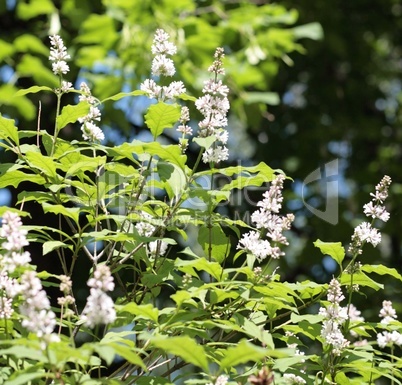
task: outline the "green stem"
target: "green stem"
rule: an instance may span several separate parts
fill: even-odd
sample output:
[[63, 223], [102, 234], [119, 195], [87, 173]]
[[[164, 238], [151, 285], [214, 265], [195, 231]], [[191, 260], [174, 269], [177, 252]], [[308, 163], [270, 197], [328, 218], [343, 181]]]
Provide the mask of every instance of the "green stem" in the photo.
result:
[[[52, 157], [54, 153], [57, 139], [59, 131], [58, 126], [57, 119], [60, 113], [61, 102], [61, 98], [62, 94], [60, 93], [56, 93], [57, 101], [56, 112], [56, 116], [54, 129], [54, 133], [52, 147], [50, 156]], [[60, 85], [61, 83], [61, 78], [60, 80]]]

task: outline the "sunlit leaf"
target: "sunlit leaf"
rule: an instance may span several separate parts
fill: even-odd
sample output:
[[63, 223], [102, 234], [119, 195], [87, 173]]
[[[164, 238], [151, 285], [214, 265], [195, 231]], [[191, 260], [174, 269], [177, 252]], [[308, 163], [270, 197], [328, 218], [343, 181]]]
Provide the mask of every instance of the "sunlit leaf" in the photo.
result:
[[195, 340], [187, 336], [180, 336], [176, 337], [170, 337], [166, 338], [160, 337], [152, 338], [151, 341], [152, 345], [166, 352], [166, 353], [176, 355], [183, 359], [186, 362], [192, 364], [201, 368], [206, 372], [208, 371], [208, 362], [205, 351], [202, 346], [198, 344]]
[[80, 118], [84, 117], [89, 111], [89, 106], [88, 102], [83, 101], [75, 105], [68, 105], [63, 108], [61, 114], [57, 118], [57, 126], [59, 130], [63, 128], [70, 123], [74, 123]]
[[172, 128], [177, 121], [179, 120], [181, 112], [180, 111], [180, 106], [176, 104], [168, 104], [161, 102], [157, 103], [150, 106], [145, 116], [145, 122], [147, 126], [150, 130], [154, 138], [156, 138], [161, 135], [166, 128]]
[[258, 362], [262, 360], [266, 355], [266, 349], [262, 348], [251, 343], [243, 339], [234, 347], [228, 348], [224, 353], [223, 359], [220, 364], [222, 369], [232, 368], [240, 364], [244, 364], [248, 362]]
[[322, 241], [318, 239], [318, 240], [314, 242], [314, 246], [320, 249], [323, 254], [331, 256], [338, 264], [340, 267], [342, 264], [342, 262], [345, 256], [345, 252], [344, 248], [341, 243], [342, 242], [322, 242]]

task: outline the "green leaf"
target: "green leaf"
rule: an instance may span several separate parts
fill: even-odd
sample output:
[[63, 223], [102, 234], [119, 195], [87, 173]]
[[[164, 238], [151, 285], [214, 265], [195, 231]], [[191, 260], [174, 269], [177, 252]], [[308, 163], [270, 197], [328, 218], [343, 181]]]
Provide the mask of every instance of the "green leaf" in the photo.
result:
[[402, 275], [394, 268], [390, 268], [383, 265], [363, 265], [361, 268], [362, 271], [369, 273], [375, 273], [381, 275], [389, 275], [401, 281], [402, 281]]
[[306, 24], [292, 28], [294, 36], [298, 39], [305, 38], [309, 38], [314, 40], [318, 40], [322, 39], [324, 34], [323, 29], [320, 23], [316, 22]]
[[336, 384], [341, 385], [350, 385], [351, 383], [347, 376], [342, 372], [338, 372], [335, 377], [335, 380]]
[[115, 352], [129, 362], [129, 363], [140, 366], [141, 368], [146, 369], [146, 366], [139, 355], [133, 348], [130, 343], [129, 345], [124, 345], [120, 342], [121, 343], [115, 342], [110, 342], [106, 345], [114, 349]]
[[72, 245], [68, 245], [63, 242], [59, 241], [47, 241], [42, 245], [43, 251], [43, 255], [45, 255], [52, 251], [56, 249], [63, 248], [67, 248], [72, 249], [73, 247]]
[[217, 262], [222, 263], [224, 260], [228, 251], [229, 245], [229, 241], [226, 235], [222, 229], [219, 225], [215, 225], [210, 228], [204, 226], [199, 229], [198, 242], [204, 250], [206, 256], [208, 256], [211, 250], [211, 257], [217, 261]]
[[244, 364], [248, 362], [258, 362], [262, 360], [266, 355], [266, 349], [260, 347], [252, 344], [246, 340], [243, 339], [234, 347], [229, 348], [225, 351], [224, 356], [221, 362], [221, 368], [224, 369], [232, 368], [240, 364]]
[[341, 243], [342, 242], [323, 242], [319, 239], [313, 243], [315, 247], [319, 248], [321, 250], [322, 254], [331, 256], [338, 264], [340, 267], [342, 264], [342, 262], [345, 256], [345, 252], [344, 248]]
[[223, 270], [220, 264], [216, 262], [212, 262], [208, 261], [203, 257], [195, 260], [188, 261], [184, 261], [179, 258], [176, 259], [175, 264], [182, 272], [190, 274], [194, 276], [195, 275], [194, 268], [200, 271], [204, 271], [212, 276], [217, 280], [220, 281], [223, 275]]
[[80, 209], [77, 207], [65, 207], [62, 205], [51, 205], [43, 201], [42, 206], [45, 213], [52, 213], [58, 215], [58, 214], [73, 219], [75, 223], [78, 223], [79, 213]]
[[4, 140], [11, 139], [17, 146], [19, 143], [18, 130], [14, 123], [16, 122], [12, 119], [9, 119], [4, 117], [0, 115], [0, 139], [6, 139]]
[[36, 107], [26, 96], [20, 97], [15, 97], [18, 90], [14, 85], [10, 84], [2, 84], [0, 87], [0, 104], [12, 106], [16, 108], [19, 114], [21, 114], [25, 119], [30, 120], [34, 119], [36, 116]]
[[127, 312], [136, 316], [136, 319], [148, 319], [154, 321], [156, 324], [158, 321], [159, 313], [158, 309], [151, 304], [139, 305], [135, 304], [137, 303], [131, 302], [119, 309], [119, 312]]
[[41, 40], [36, 36], [32, 34], [23, 34], [19, 36], [14, 40], [14, 46], [17, 51], [25, 53], [26, 52], [31, 52], [41, 54], [45, 56], [49, 56], [49, 48], [43, 44]]
[[216, 142], [216, 136], [212, 135], [204, 138], [193, 138], [193, 142], [197, 143], [199, 146], [205, 148], [207, 151], [212, 145], [212, 144]]
[[57, 126], [59, 130], [65, 127], [67, 124], [76, 122], [80, 118], [85, 116], [89, 111], [89, 102], [83, 101], [75, 105], [66, 105], [62, 110], [61, 114], [57, 118]]
[[29, 174], [18, 170], [14, 170], [10, 169], [0, 176], [0, 188], [8, 187], [12, 186], [15, 188], [17, 188], [21, 182], [26, 182], [35, 183], [39, 185], [43, 185], [47, 182], [43, 177], [39, 175]]
[[16, 97], [20, 96], [24, 96], [24, 95], [33, 93], [37, 93], [41, 91], [48, 91], [53, 92], [53, 89], [49, 87], [45, 86], [33, 86], [26, 89], [22, 89], [18, 90], [15, 94]]
[[[9, 385], [23, 385], [30, 384], [32, 380], [39, 379], [44, 377], [44, 372], [36, 371], [35, 372], [21, 373], [21, 372], [16, 375], [13, 379], [8, 379], [6, 383]], [[49, 379], [54, 377], [54, 375], [48, 373], [47, 376]]]
[[56, 11], [55, 7], [51, 0], [40, 0], [42, 1], [17, 2], [17, 16], [23, 20], [28, 20], [38, 16], [46, 14], [50, 14]]
[[157, 171], [160, 178], [164, 182], [164, 187], [170, 199], [172, 199], [181, 193], [186, 185], [187, 181], [184, 173], [181, 168], [174, 164], [167, 162], [159, 161], [157, 165]]
[[243, 99], [246, 105], [247, 104], [258, 103], [262, 103], [270, 105], [277, 105], [280, 103], [280, 99], [278, 94], [273, 92], [247, 92], [243, 94]]
[[138, 90], [136, 90], [131, 92], [125, 93], [127, 92], [121, 92], [115, 95], [108, 97], [107, 98], [102, 100], [101, 103], [102, 104], [105, 102], [110, 100], [115, 101], [119, 100], [125, 97], [134, 96], [140, 96], [148, 94], [144, 91]]
[[156, 347], [166, 352], [166, 353], [178, 356], [188, 363], [192, 364], [201, 368], [206, 372], [208, 372], [208, 362], [205, 351], [202, 346], [198, 344], [191, 338], [187, 336], [181, 336], [177, 337], [169, 337], [165, 338], [161, 337], [157, 337], [151, 338], [151, 343]]
[[56, 167], [52, 158], [45, 156], [38, 152], [34, 152], [30, 151], [26, 153], [26, 158], [31, 167], [35, 168], [39, 170], [44, 174], [51, 178], [56, 178], [57, 175], [56, 171]]
[[177, 104], [167, 104], [163, 102], [159, 102], [150, 106], [145, 116], [145, 122], [147, 126], [150, 130], [152, 134], [155, 139], [162, 134], [165, 128], [172, 128], [177, 121], [179, 120], [181, 112], [180, 111], [180, 106]]
[[384, 288], [384, 285], [376, 282], [361, 271], [353, 274], [353, 281], [352, 283], [351, 276], [352, 275], [346, 274], [342, 274], [341, 279], [341, 284], [347, 286], [353, 283], [354, 285], [358, 285], [363, 287], [365, 286], [370, 287], [377, 291]]

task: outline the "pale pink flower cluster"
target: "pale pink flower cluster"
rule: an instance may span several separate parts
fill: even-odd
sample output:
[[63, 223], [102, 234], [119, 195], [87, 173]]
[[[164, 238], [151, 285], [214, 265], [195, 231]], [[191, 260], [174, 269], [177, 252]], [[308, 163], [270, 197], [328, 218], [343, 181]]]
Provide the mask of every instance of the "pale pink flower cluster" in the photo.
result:
[[[149, 237], [153, 236], [157, 228], [150, 223], [149, 223], [152, 219], [151, 215], [145, 212], [141, 212], [141, 216], [147, 221], [141, 221], [136, 223], [135, 227], [138, 232], [140, 236]], [[147, 252], [150, 257], [163, 256], [166, 254], [168, 248], [168, 244], [161, 240], [156, 240], [148, 243], [147, 246]]]
[[372, 201], [364, 205], [364, 213], [369, 217], [373, 218], [377, 218], [385, 222], [389, 221], [390, 215], [386, 208], [382, 205], [388, 196], [388, 190], [391, 183], [391, 178], [388, 176], [384, 176], [380, 182], [375, 188], [376, 192], [369, 194], [373, 197]]
[[388, 300], [384, 300], [382, 304], [382, 310], [381, 308], [379, 315], [381, 319], [382, 317], [381, 323], [384, 324], [388, 324], [392, 321], [396, 320], [397, 318], [396, 310], [392, 307], [392, 302]]
[[21, 279], [20, 290], [24, 301], [20, 307], [20, 314], [24, 317], [21, 325], [31, 332], [35, 334], [46, 342], [58, 341], [59, 338], [53, 331], [56, 325], [56, 317], [54, 313], [51, 309], [50, 302], [43, 288], [40, 280], [37, 276], [35, 271], [28, 270], [23, 273]]
[[348, 319], [347, 308], [340, 306], [340, 302], [345, 298], [342, 293], [341, 286], [337, 279], [333, 278], [330, 282], [327, 295], [327, 299], [329, 303], [326, 307], [322, 307], [318, 310], [320, 315], [324, 316], [323, 325], [321, 331], [321, 336], [327, 345], [330, 345], [331, 351], [334, 355], [340, 355], [343, 349], [349, 346], [349, 341], [345, 338], [340, 329], [340, 326]]
[[10, 319], [14, 311], [13, 306], [13, 300], [20, 292], [20, 286], [15, 278], [10, 278], [6, 272], [0, 272], [0, 318]]
[[69, 71], [69, 67], [66, 61], [70, 59], [70, 55], [67, 53], [67, 49], [64, 45], [63, 41], [59, 35], [50, 36], [50, 40], [51, 46], [49, 60], [53, 62], [52, 65], [52, 69], [54, 74], [59, 75], [65, 74]]
[[85, 116], [77, 120], [82, 124], [81, 129], [84, 139], [92, 142], [97, 141], [101, 141], [105, 139], [104, 134], [102, 130], [93, 122], [96, 121], [100, 121], [101, 115], [99, 108], [97, 107], [98, 103], [95, 97], [93, 97], [91, 92], [88, 86], [84, 81], [80, 85], [80, 89], [81, 93], [79, 97], [79, 101], [85, 101], [89, 103], [90, 107], [89, 113]]
[[227, 97], [229, 90], [227, 86], [223, 84], [221, 80], [218, 79], [218, 75], [224, 75], [225, 72], [223, 66], [224, 51], [223, 48], [217, 48], [214, 56], [215, 60], [213, 64], [209, 67], [208, 71], [214, 75], [213, 78], [204, 82], [203, 95], [195, 101], [196, 108], [203, 114], [204, 118], [199, 124], [198, 136], [202, 138], [206, 137], [215, 136], [216, 142], [203, 153], [203, 161], [206, 163], [218, 163], [227, 160], [229, 156], [228, 150], [226, 146], [228, 139], [228, 133], [225, 128], [228, 125], [227, 114], [230, 108], [230, 104]]
[[111, 324], [116, 318], [116, 312], [114, 307], [114, 303], [110, 296], [105, 292], [114, 290], [113, 276], [111, 276], [110, 269], [105, 265], [99, 265], [95, 271], [93, 277], [89, 279], [87, 283], [90, 288], [90, 295], [88, 296], [86, 305], [81, 316], [82, 319], [88, 327], [93, 328], [98, 325]]
[[25, 266], [31, 261], [30, 254], [21, 249], [29, 244], [26, 238], [27, 231], [21, 228], [22, 224], [21, 218], [15, 213], [8, 211], [3, 214], [2, 221], [2, 227], [0, 231], [0, 237], [5, 239], [1, 245], [4, 250], [4, 254], [0, 254], [0, 318], [10, 318], [14, 312], [13, 303], [13, 299], [21, 292], [21, 288], [16, 279], [10, 276], [15, 272], [17, 268]]
[[225, 375], [219, 375], [214, 383], [211, 382], [205, 385], [226, 385], [228, 382], [228, 377]]
[[[377, 192], [369, 194], [373, 197], [372, 201], [364, 205], [364, 212], [367, 217], [374, 219], [379, 219], [385, 222], [389, 219], [390, 215], [382, 204], [388, 196], [388, 190], [391, 183], [391, 179], [389, 176], [385, 176], [375, 188]], [[381, 241], [381, 233], [368, 222], [363, 222], [354, 229], [354, 233], [352, 236], [352, 242], [349, 248], [349, 252], [352, 254], [361, 254], [363, 245], [365, 243], [371, 243], [375, 248]]]
[[[173, 43], [169, 41], [170, 36], [162, 29], [158, 29], [155, 33], [152, 47], [151, 48], [152, 54], [155, 55], [152, 62], [151, 71], [153, 76], [165, 76], [170, 77], [174, 75], [176, 71], [173, 60], [167, 57], [176, 54], [177, 48]], [[157, 99], [160, 101], [174, 100], [182, 94], [186, 92], [186, 89], [182, 81], [174, 81], [166, 86], [159, 86], [154, 79], [147, 79], [140, 85], [140, 89], [146, 93], [149, 98], [153, 99]]]
[[286, 384], [290, 384], [297, 385], [306, 384], [306, 381], [301, 377], [291, 373], [285, 373], [283, 377], [286, 383]]
[[[392, 345], [402, 346], [402, 334], [394, 329], [392, 332], [385, 331], [377, 334], [377, 343], [381, 349], [387, 346], [394, 346]], [[380, 319], [382, 317], [381, 324], [386, 325], [393, 321], [397, 319], [397, 315], [395, 310], [392, 305], [392, 301], [384, 300], [382, 304], [382, 308], [379, 313]]]
[[22, 224], [20, 217], [15, 213], [9, 211], [4, 213], [2, 220], [2, 227], [0, 233], [0, 237], [5, 238], [5, 240], [1, 245], [6, 251], [4, 255], [0, 255], [0, 272], [4, 271], [8, 273], [12, 273], [20, 266], [24, 266], [31, 261], [30, 254], [21, 249], [29, 244], [26, 238], [27, 231], [21, 228]]
[[[236, 249], [242, 249], [247, 251], [255, 256], [260, 261], [268, 257], [276, 259], [280, 258], [284, 253], [278, 245], [288, 245], [288, 242], [283, 232], [290, 229], [291, 224], [294, 219], [294, 215], [290, 214], [283, 216], [278, 215], [281, 208], [283, 199], [282, 194], [283, 184], [286, 177], [279, 173], [272, 182], [269, 190], [264, 193], [264, 199], [256, 204], [261, 208], [252, 214], [251, 219], [252, 221], [260, 231], [251, 231], [243, 235], [238, 244]], [[265, 234], [268, 239], [261, 239], [261, 234]]]

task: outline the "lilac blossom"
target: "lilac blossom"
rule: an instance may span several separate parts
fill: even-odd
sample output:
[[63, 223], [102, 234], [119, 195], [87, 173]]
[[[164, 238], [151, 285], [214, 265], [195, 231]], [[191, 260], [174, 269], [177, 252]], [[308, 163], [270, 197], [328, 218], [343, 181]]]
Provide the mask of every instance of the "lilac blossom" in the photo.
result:
[[22, 326], [42, 339], [46, 342], [57, 341], [60, 339], [53, 331], [56, 325], [56, 317], [50, 306], [50, 302], [43, 288], [40, 280], [37, 276], [35, 271], [28, 270], [23, 273], [21, 280], [21, 294], [24, 300], [20, 307], [20, 313], [24, 318], [22, 322]]
[[217, 48], [214, 57], [214, 62], [207, 70], [213, 74], [213, 78], [204, 82], [203, 95], [195, 101], [195, 105], [204, 117], [199, 123], [199, 127], [198, 136], [202, 138], [206, 137], [215, 136], [216, 141], [204, 153], [202, 158], [204, 163], [218, 163], [227, 160], [229, 156], [228, 150], [225, 146], [228, 140], [228, 134], [225, 128], [228, 123], [227, 116], [230, 106], [228, 98], [229, 88], [218, 79], [218, 75], [224, 75], [223, 60], [224, 56], [224, 52], [223, 48]]
[[[364, 212], [367, 217], [372, 218], [372, 220], [379, 219], [385, 222], [389, 219], [390, 216], [388, 212], [382, 204], [388, 196], [388, 190], [391, 183], [391, 178], [388, 176], [384, 176], [380, 182], [375, 188], [376, 192], [370, 194], [373, 198], [371, 201], [363, 206]], [[367, 222], [363, 222], [354, 229], [354, 233], [352, 236], [352, 241], [348, 251], [353, 255], [362, 254], [362, 248], [365, 243], [371, 243], [375, 248], [381, 241], [381, 233], [374, 227], [372, 223]]]
[[211, 382], [205, 385], [226, 385], [228, 382], [228, 377], [225, 375], [219, 375], [214, 383]]
[[[283, 184], [285, 177], [280, 173], [272, 182], [269, 190], [264, 193], [264, 199], [256, 204], [260, 209], [252, 213], [251, 220], [261, 232], [251, 231], [243, 235], [236, 248], [245, 250], [255, 256], [257, 260], [261, 261], [268, 257], [276, 259], [280, 258], [284, 253], [278, 245], [288, 245], [288, 241], [282, 232], [290, 229], [291, 224], [294, 219], [293, 213], [286, 216], [277, 215], [282, 207], [282, 203], [283, 199], [282, 194]], [[261, 234], [264, 234], [267, 239], [262, 239]]]
[[2, 220], [2, 227], [0, 231], [0, 237], [5, 238], [5, 240], [2, 244], [2, 248], [6, 250], [5, 254], [0, 256], [0, 272], [4, 271], [8, 273], [13, 273], [18, 267], [27, 265], [31, 261], [30, 254], [21, 249], [29, 244], [26, 237], [27, 231], [21, 228], [22, 226], [21, 218], [15, 213], [8, 211], [4, 213]]
[[337, 356], [341, 354], [342, 350], [349, 346], [349, 342], [342, 333], [340, 328], [343, 323], [348, 319], [347, 308], [340, 306], [340, 302], [345, 298], [342, 293], [341, 286], [337, 279], [333, 278], [330, 282], [327, 295], [327, 299], [329, 303], [326, 307], [321, 307], [318, 313], [324, 317], [323, 325], [321, 331], [321, 336], [326, 344], [330, 346], [332, 354]]
[[88, 296], [86, 305], [81, 316], [81, 318], [89, 328], [93, 328], [99, 325], [112, 323], [116, 318], [116, 312], [114, 306], [114, 302], [106, 292], [114, 289], [113, 277], [111, 275], [109, 267], [105, 265], [99, 265], [95, 271], [93, 277], [89, 279], [87, 283], [90, 288], [90, 295]]
[[382, 304], [382, 310], [381, 308], [379, 315], [381, 319], [382, 317], [381, 323], [384, 324], [388, 324], [392, 321], [393, 321], [397, 319], [397, 315], [395, 310], [392, 305], [392, 302], [388, 300], [384, 300]]
[[70, 59], [70, 55], [67, 53], [67, 49], [64, 45], [63, 41], [59, 35], [50, 36], [50, 40], [51, 46], [49, 60], [53, 62], [52, 67], [53, 73], [60, 76], [67, 73], [69, 71], [69, 67], [66, 61]]
[[[169, 41], [170, 36], [162, 29], [158, 29], [155, 33], [151, 51], [154, 56], [151, 66], [151, 74], [156, 77], [164, 76], [167, 77], [172, 77], [176, 71], [173, 60], [169, 57], [177, 53], [177, 48], [173, 43]], [[159, 86], [154, 79], [145, 79], [143, 83], [140, 84], [140, 89], [146, 93], [149, 98], [164, 101], [174, 100], [182, 94], [186, 92], [186, 89], [182, 81], [174, 81], [166, 86]]]
[[100, 121], [101, 117], [101, 112], [97, 106], [98, 102], [93, 96], [88, 86], [84, 81], [80, 85], [80, 89], [81, 93], [79, 97], [79, 102], [85, 101], [89, 103], [90, 107], [88, 114], [78, 119], [81, 124], [81, 129], [84, 140], [87, 140], [92, 142], [97, 141], [101, 141], [105, 139], [104, 134], [102, 130], [93, 122], [96, 121]]
[[301, 377], [291, 373], [285, 373], [283, 377], [285, 380], [286, 384], [292, 384], [297, 385], [302, 384], [306, 384], [306, 381]]

